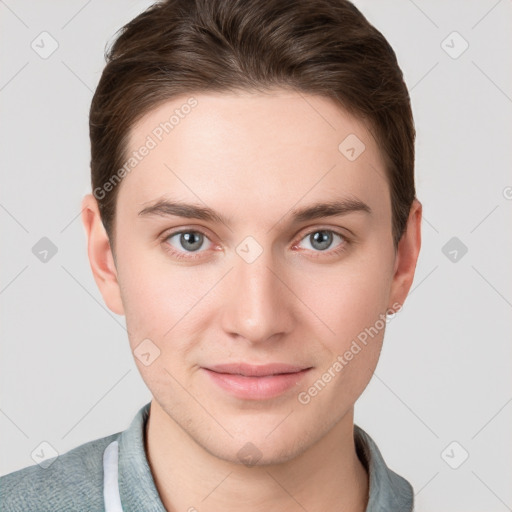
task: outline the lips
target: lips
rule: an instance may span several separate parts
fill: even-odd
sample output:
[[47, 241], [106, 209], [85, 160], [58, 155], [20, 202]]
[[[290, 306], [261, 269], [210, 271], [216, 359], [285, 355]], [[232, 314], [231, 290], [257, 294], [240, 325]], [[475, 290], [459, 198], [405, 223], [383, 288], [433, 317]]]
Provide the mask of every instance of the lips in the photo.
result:
[[217, 373], [236, 375], [240, 375], [248, 377], [259, 377], [283, 374], [297, 373], [309, 368], [305, 366], [300, 366], [281, 363], [273, 363], [261, 365], [254, 365], [240, 362], [242, 363], [221, 364], [207, 367], [207, 369]]
[[311, 369], [311, 367], [278, 363], [273, 363], [261, 365], [256, 365], [245, 363], [233, 363], [227, 364], [213, 365], [202, 369], [209, 379], [216, 384], [221, 392], [226, 393], [239, 399], [248, 400], [265, 400], [277, 397], [295, 388], [304, 377]]

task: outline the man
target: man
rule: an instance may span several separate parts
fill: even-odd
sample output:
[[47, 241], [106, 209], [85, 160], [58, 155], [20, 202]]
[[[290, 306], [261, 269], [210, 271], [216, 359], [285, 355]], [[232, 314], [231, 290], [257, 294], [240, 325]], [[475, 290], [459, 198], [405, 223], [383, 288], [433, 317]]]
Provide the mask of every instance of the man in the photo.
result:
[[92, 272], [108, 308], [125, 316], [131, 350], [153, 400], [139, 411], [128, 430], [90, 442], [61, 455], [45, 469], [35, 465], [0, 478], [2, 510], [213, 511], [411, 511], [414, 497], [409, 482], [388, 468], [372, 438], [353, 422], [354, 404], [367, 385], [378, 362], [387, 321], [401, 309], [411, 285], [420, 247], [421, 206], [414, 194], [414, 128], [407, 90], [391, 47], [352, 4], [343, 0], [296, 1], [172, 0], [156, 4], [126, 25], [113, 46], [91, 105], [90, 120], [92, 193], [84, 197], [82, 214]]

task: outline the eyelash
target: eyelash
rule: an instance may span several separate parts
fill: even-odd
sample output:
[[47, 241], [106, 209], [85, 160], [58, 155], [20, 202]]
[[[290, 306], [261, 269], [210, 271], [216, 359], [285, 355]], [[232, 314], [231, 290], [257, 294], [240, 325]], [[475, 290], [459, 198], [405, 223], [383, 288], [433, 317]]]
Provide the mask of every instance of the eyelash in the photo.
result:
[[[165, 243], [168, 239], [176, 235], [184, 233], [197, 233], [203, 235], [208, 241], [209, 239], [208, 235], [199, 229], [184, 229], [164, 234], [161, 238], [161, 240], [164, 244], [164, 250], [169, 253], [175, 258], [179, 260], [193, 261], [201, 257], [202, 251], [198, 251], [197, 253], [189, 252], [182, 252], [171, 249], [169, 244]], [[331, 229], [317, 228], [306, 233], [295, 243], [292, 245], [294, 246], [312, 234], [323, 231], [324, 232], [328, 232], [341, 237], [343, 241], [336, 249], [329, 251], [314, 251], [312, 257], [316, 259], [326, 254], [330, 256], [336, 256], [341, 254], [347, 250], [347, 245], [350, 245], [351, 242], [347, 236], [335, 230]]]

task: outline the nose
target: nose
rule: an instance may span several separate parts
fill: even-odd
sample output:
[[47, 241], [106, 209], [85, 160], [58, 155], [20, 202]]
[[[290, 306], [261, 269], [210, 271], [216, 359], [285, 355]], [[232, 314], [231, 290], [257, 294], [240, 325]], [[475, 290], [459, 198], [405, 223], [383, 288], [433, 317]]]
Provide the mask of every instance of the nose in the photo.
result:
[[235, 253], [234, 258], [234, 269], [229, 273], [226, 289], [225, 302], [222, 307], [222, 327], [229, 335], [243, 339], [252, 344], [259, 344], [269, 340], [276, 341], [287, 333], [291, 332], [295, 316], [295, 310], [297, 301], [287, 285], [286, 273], [281, 266], [276, 266], [270, 250], [264, 250], [256, 260], [249, 263]]

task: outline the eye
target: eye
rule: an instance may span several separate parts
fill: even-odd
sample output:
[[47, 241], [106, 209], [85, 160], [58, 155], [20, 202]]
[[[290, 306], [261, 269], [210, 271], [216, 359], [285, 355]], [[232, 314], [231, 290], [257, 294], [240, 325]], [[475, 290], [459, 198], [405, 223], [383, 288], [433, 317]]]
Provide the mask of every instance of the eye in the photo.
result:
[[333, 251], [335, 253], [341, 252], [345, 247], [348, 242], [344, 236], [334, 231], [325, 229], [318, 229], [309, 233], [304, 237], [301, 240], [297, 245], [300, 246], [301, 242], [306, 242], [306, 249], [316, 252], [329, 252], [328, 249], [332, 248], [333, 243], [338, 239], [339, 242]]
[[166, 235], [164, 239], [167, 250], [174, 254], [178, 258], [188, 258], [195, 256], [191, 253], [204, 252], [200, 249], [207, 249], [210, 241], [204, 233], [193, 230], [186, 230], [173, 233]]
[[[164, 235], [162, 238], [165, 250], [171, 254], [175, 259], [185, 259], [192, 260], [203, 256], [207, 249], [211, 248], [212, 244], [208, 236], [200, 231], [188, 229], [179, 231]], [[344, 235], [329, 229], [317, 229], [305, 235], [294, 247], [299, 247], [313, 252], [313, 257], [324, 255], [337, 255], [344, 251], [349, 243], [349, 241]], [[337, 241], [337, 245], [332, 246]]]

